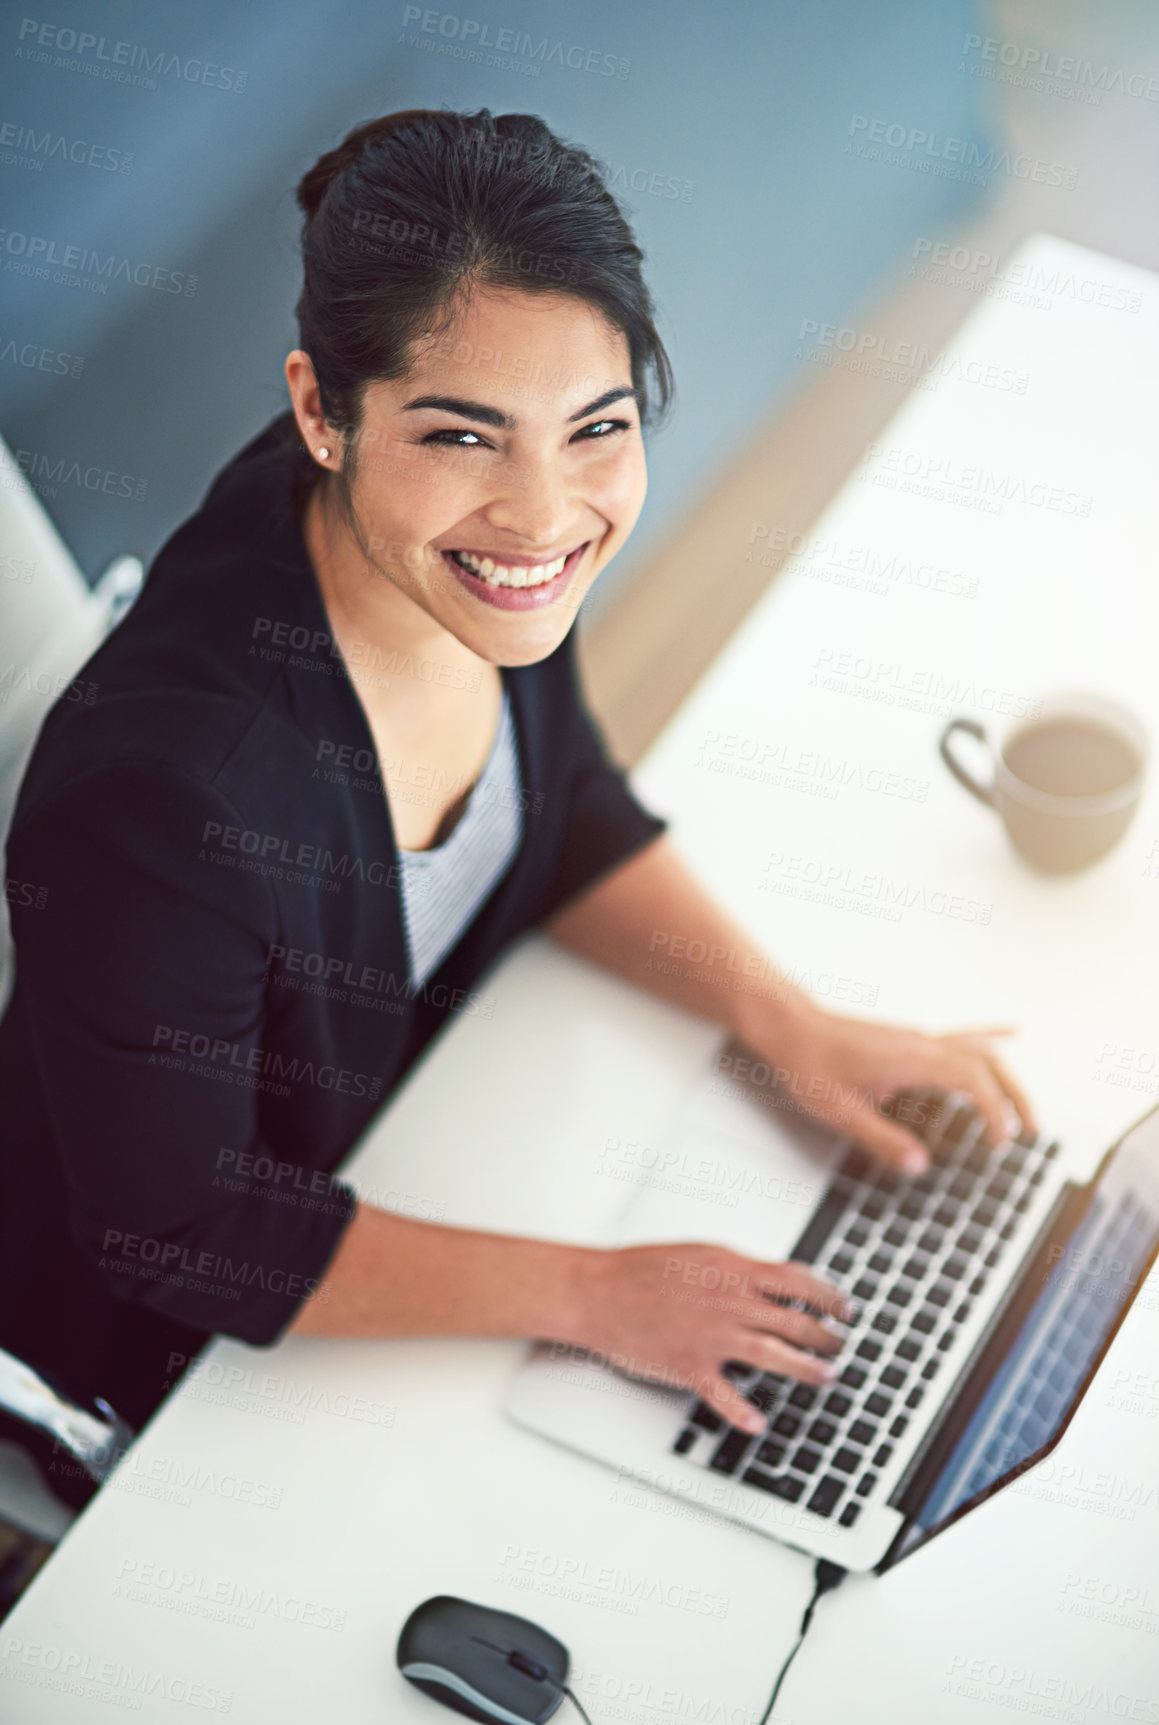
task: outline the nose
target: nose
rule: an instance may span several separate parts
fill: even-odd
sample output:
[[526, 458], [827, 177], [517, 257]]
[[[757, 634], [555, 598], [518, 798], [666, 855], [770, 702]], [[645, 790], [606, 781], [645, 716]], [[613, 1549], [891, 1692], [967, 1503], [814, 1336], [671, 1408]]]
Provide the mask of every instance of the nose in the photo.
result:
[[566, 476], [550, 457], [508, 462], [504, 468], [502, 490], [483, 511], [488, 523], [498, 531], [515, 536], [529, 551], [558, 546], [564, 543], [578, 516], [577, 500]]

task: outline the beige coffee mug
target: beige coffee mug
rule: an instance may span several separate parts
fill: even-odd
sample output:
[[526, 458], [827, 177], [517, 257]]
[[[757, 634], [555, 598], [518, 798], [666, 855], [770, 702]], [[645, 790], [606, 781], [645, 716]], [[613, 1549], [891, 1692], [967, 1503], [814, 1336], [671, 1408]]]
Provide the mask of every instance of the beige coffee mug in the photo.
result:
[[[1065, 873], [1081, 869], [1108, 852], [1128, 828], [1140, 798], [1147, 765], [1148, 738], [1137, 716], [1117, 703], [1094, 693], [1061, 693], [1044, 700], [1037, 716], [1008, 724], [996, 749], [981, 724], [969, 718], [955, 718], [945, 727], [938, 746], [946, 765], [966, 790], [998, 812], [1014, 845], [1025, 858], [1044, 872]], [[991, 781], [983, 784], [968, 771], [950, 747], [956, 731], [963, 731], [990, 746], [994, 763]]]

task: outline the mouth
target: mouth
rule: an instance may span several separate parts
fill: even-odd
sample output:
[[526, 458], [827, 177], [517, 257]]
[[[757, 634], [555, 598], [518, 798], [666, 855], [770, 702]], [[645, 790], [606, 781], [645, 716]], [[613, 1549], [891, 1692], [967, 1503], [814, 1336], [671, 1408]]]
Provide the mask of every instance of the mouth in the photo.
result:
[[467, 590], [483, 601], [503, 609], [532, 609], [550, 603], [560, 595], [571, 581], [577, 566], [590, 542], [585, 542], [570, 552], [552, 559], [520, 564], [500, 562], [488, 555], [463, 549], [441, 552], [444, 561]]

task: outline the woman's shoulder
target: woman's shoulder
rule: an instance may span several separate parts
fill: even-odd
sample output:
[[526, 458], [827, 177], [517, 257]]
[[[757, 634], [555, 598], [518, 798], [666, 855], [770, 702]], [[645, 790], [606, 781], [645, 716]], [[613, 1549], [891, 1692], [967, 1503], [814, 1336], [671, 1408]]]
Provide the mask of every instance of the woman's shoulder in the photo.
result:
[[139, 598], [56, 701], [44, 723], [27, 774], [32, 794], [41, 794], [74, 777], [106, 769], [115, 773], [118, 762], [146, 761], [210, 783], [263, 718], [290, 717], [293, 701], [283, 686], [292, 657], [290, 641], [326, 659], [326, 620], [296, 523], [288, 507], [288, 461], [282, 420], [276, 420], [217, 475], [201, 507], [171, 536], [152, 562]]

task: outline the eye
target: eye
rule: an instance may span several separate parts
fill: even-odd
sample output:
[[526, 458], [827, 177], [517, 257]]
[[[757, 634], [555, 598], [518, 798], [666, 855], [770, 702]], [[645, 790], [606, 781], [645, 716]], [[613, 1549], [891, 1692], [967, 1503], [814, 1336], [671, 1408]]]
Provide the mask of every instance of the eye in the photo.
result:
[[[485, 441], [476, 433], [470, 430], [453, 428], [442, 428], [427, 434], [419, 440], [423, 444], [440, 444], [451, 447], [485, 447]], [[460, 441], [470, 438], [470, 442]]]
[[[582, 428], [581, 432], [576, 434], [578, 439], [596, 441], [617, 432], [631, 429], [630, 422], [622, 419], [604, 419]], [[597, 432], [599, 436], [591, 436]]]

